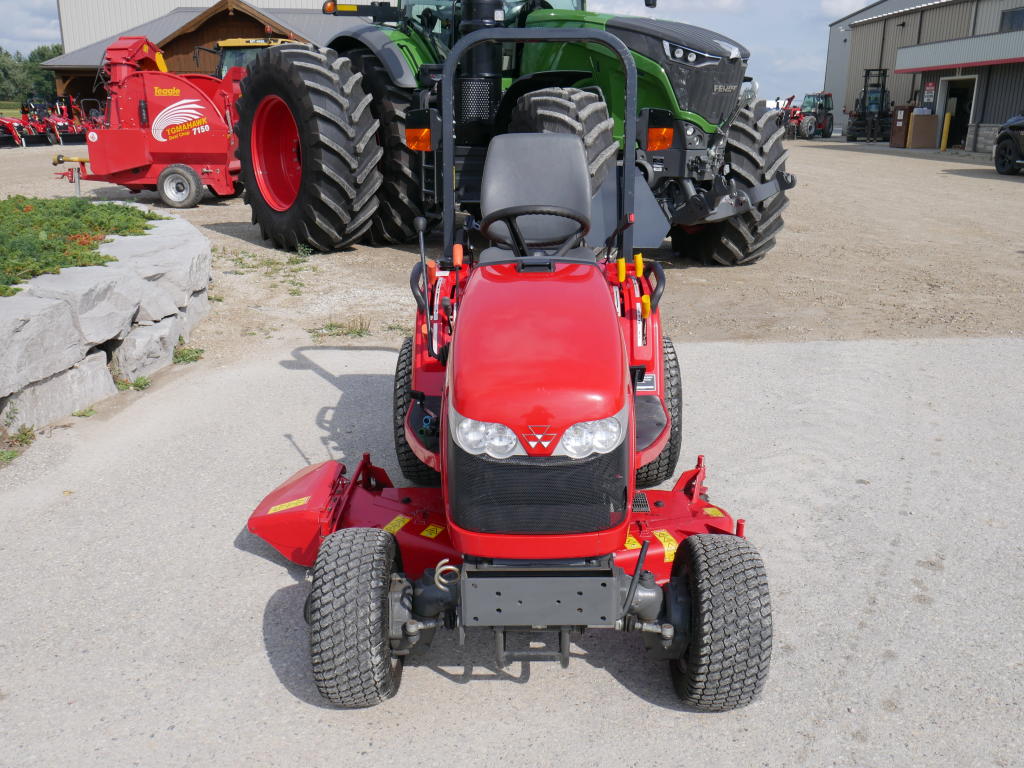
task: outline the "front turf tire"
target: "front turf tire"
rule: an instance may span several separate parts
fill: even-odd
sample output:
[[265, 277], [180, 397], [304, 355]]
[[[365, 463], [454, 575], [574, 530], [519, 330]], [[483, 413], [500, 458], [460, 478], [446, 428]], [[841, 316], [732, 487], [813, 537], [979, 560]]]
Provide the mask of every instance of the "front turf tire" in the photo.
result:
[[745, 539], [730, 535], [702, 534], [687, 537], [677, 556], [676, 566], [688, 587], [691, 607], [689, 642], [681, 657], [669, 662], [675, 691], [684, 705], [702, 711], [726, 711], [749, 704], [762, 690], [768, 674], [772, 644], [772, 616], [766, 573], [759, 552]]
[[360, 73], [354, 71], [351, 60], [331, 50], [302, 44], [288, 44], [265, 49], [248, 67], [247, 77], [241, 83], [242, 97], [237, 101], [239, 150], [244, 198], [264, 239], [272, 240], [277, 247], [294, 251], [301, 243], [322, 251], [338, 250], [356, 242], [369, 230], [378, 206], [382, 177], [378, 166], [383, 152], [375, 139], [379, 126], [370, 109], [371, 95], [365, 91]]
[[680, 452], [682, 431], [681, 427], [682, 411], [682, 385], [677, 356], [672, 341], [664, 335], [662, 340], [663, 354], [663, 366], [665, 401], [670, 420], [670, 432], [669, 441], [655, 460], [641, 467], [636, 470], [636, 486], [642, 488], [655, 486], [671, 478], [674, 474]]
[[342, 708], [372, 707], [394, 696], [400, 685], [403, 659], [392, 654], [389, 635], [389, 591], [392, 574], [396, 572], [396, 544], [392, 534], [377, 528], [349, 528], [337, 531], [324, 539], [314, 566], [309, 611], [312, 665], [315, 682], [320, 695], [333, 705]]

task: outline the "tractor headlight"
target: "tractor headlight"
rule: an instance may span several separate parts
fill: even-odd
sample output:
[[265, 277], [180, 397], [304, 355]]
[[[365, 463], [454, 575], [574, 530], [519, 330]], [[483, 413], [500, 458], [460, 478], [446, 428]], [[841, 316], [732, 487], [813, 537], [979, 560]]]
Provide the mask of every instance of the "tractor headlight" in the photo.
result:
[[485, 453], [493, 458], [502, 459], [517, 453], [524, 453], [515, 432], [503, 424], [480, 421], [463, 417], [452, 408], [448, 410], [450, 415], [450, 429], [457, 445], [469, 454], [477, 455]]
[[584, 458], [594, 453], [607, 454], [619, 446], [625, 437], [628, 427], [628, 403], [619, 413], [611, 417], [593, 421], [580, 422], [569, 427], [563, 435], [553, 455], [566, 455], [572, 458]]
[[670, 59], [675, 62], [686, 64], [693, 67], [700, 67], [718, 63], [722, 58], [719, 56], [715, 56], [692, 49], [673, 43], [667, 41], [663, 41], [663, 48], [666, 56]]

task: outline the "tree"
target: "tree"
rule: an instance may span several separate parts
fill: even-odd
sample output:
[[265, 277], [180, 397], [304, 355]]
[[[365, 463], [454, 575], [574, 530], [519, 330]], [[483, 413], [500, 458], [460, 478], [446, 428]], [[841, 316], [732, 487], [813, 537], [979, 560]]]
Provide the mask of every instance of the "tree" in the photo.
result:
[[62, 53], [64, 49], [58, 43], [36, 47], [27, 58], [18, 52], [12, 53], [0, 48], [0, 100], [21, 103], [34, 94], [48, 97], [55, 94], [55, 78], [52, 72], [41, 68], [41, 63]]
[[49, 70], [42, 69], [40, 64], [63, 53], [63, 46], [59, 44], [49, 44], [40, 46], [31, 51], [25, 62], [26, 75], [29, 81], [29, 92], [25, 95], [36, 94], [46, 96], [55, 95], [56, 91], [54, 73]]

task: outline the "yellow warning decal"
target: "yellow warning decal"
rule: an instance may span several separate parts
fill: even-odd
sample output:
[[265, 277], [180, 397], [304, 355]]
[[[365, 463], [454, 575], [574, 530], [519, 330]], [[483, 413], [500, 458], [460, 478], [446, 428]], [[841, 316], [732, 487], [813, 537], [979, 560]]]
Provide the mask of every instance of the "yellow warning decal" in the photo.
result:
[[641, 548], [641, 544], [636, 538], [631, 535], [627, 534], [625, 541], [625, 548], [632, 550]]
[[720, 509], [716, 507], [712, 506], [704, 507], [704, 514], [708, 516], [713, 517], [720, 518], [725, 516], [725, 513]]
[[664, 548], [664, 562], [673, 562], [678, 548], [678, 542], [667, 530], [659, 529], [652, 532], [654, 537], [658, 539], [662, 544]]
[[402, 515], [398, 515], [387, 524], [383, 529], [393, 534], [397, 533], [402, 528], [411, 521], [410, 517]]
[[308, 503], [311, 497], [308, 496], [273, 506], [268, 510], [266, 514], [272, 514], [301, 506]]
[[444, 530], [444, 526], [433, 524], [431, 524], [422, 531], [420, 535], [427, 538], [434, 539]]

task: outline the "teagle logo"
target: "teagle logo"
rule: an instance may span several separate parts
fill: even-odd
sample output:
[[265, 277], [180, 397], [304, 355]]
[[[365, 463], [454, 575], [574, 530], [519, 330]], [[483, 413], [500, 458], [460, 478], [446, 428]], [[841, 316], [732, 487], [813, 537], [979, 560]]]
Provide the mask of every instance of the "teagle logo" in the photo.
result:
[[154, 96], [173, 97], [177, 97], [181, 95], [180, 89], [175, 87], [169, 88], [162, 88], [157, 86], [153, 86]]

